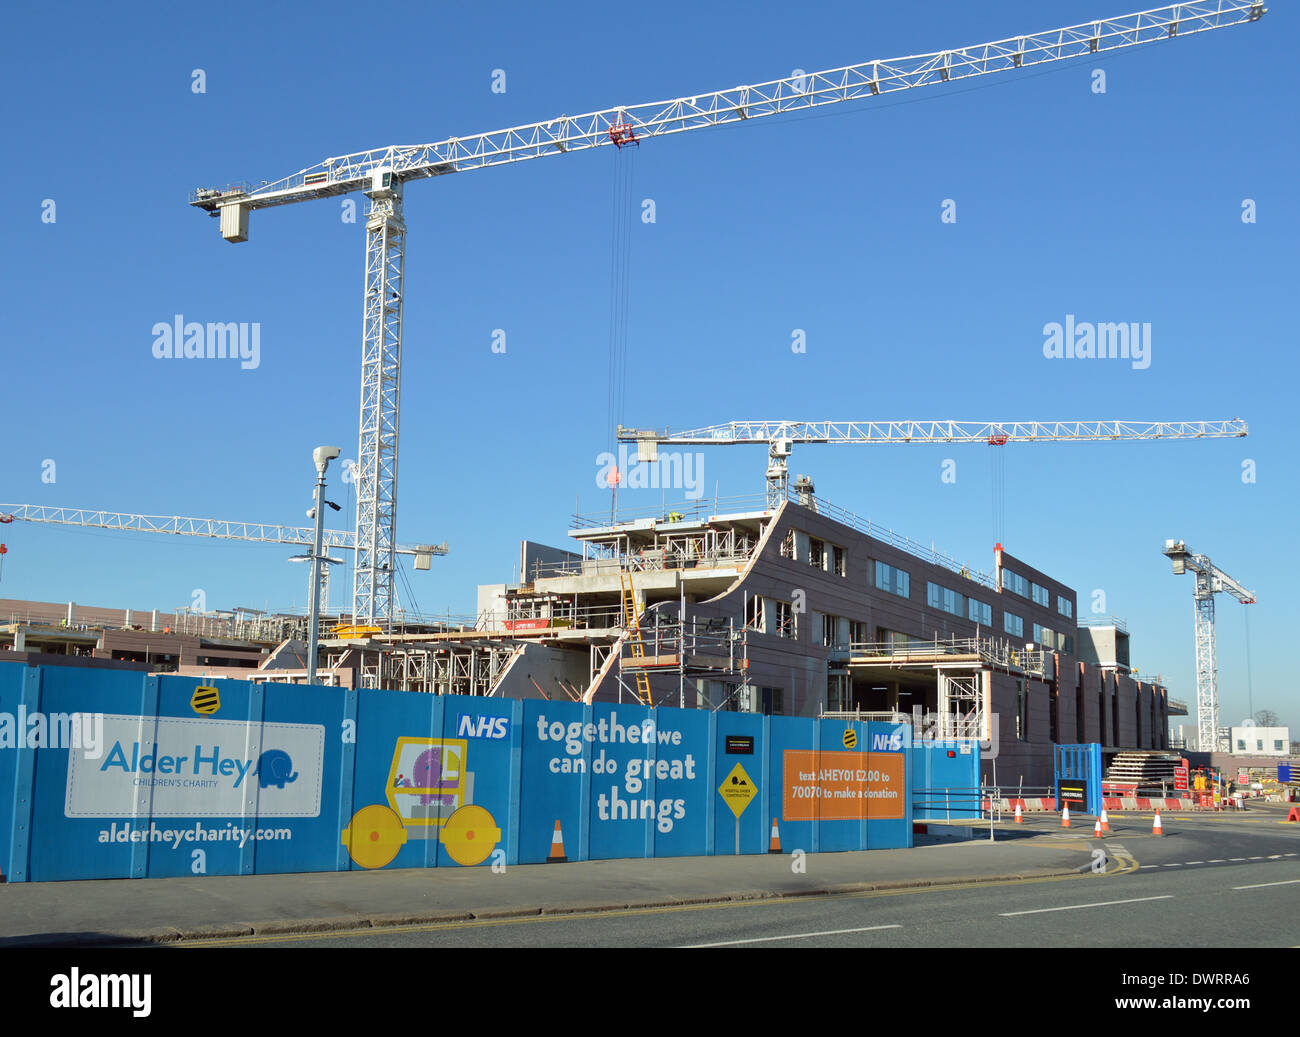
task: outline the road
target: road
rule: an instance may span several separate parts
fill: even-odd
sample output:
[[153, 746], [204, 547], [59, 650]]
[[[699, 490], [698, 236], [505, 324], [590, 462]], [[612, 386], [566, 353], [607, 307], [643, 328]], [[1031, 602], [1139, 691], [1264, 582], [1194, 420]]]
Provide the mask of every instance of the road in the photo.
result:
[[[1082, 828], [1054, 829], [1052, 819], [1040, 818], [1019, 830], [1005, 829], [998, 838], [1059, 842], [1079, 849], [1080, 877], [725, 904], [474, 921], [365, 931], [256, 937], [211, 942], [227, 946], [446, 947], [891, 947], [1283, 947], [1300, 945], [1300, 912], [1294, 910], [1300, 890], [1300, 826], [1278, 824], [1281, 815], [1274, 811], [1242, 816], [1163, 815], [1167, 836], [1150, 835], [1150, 814], [1124, 816], [1100, 842]], [[1106, 874], [1092, 874], [1088, 867], [1098, 846], [1106, 851]]]

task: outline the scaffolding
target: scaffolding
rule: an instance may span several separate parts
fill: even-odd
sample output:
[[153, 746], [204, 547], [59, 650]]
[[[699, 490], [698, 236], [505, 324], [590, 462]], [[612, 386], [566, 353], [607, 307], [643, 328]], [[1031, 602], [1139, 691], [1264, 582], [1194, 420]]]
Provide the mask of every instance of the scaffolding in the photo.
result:
[[[615, 646], [618, 651], [617, 666], [618, 700], [636, 694], [628, 685], [629, 676], [639, 689], [644, 681], [651, 698], [650, 705], [666, 705], [676, 692], [678, 706], [686, 707], [686, 681], [708, 680], [734, 685], [723, 702], [711, 706], [720, 709], [737, 691], [747, 687], [749, 662], [747, 629], [730, 618], [703, 619], [694, 616], [687, 620], [654, 613], [652, 621], [640, 626], [636, 640], [625, 636]], [[652, 676], [661, 694], [656, 697], [651, 684]], [[696, 688], [697, 692], [707, 701], [707, 695]], [[670, 680], [675, 677], [675, 688]]]

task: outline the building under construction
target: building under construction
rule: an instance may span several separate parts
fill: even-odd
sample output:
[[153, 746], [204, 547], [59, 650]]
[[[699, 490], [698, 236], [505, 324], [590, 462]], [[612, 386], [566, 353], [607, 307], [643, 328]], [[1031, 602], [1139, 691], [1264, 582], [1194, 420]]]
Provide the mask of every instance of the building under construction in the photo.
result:
[[557, 551], [525, 540], [521, 547], [519, 584], [481, 585], [474, 629], [413, 631], [322, 641], [329, 671], [350, 662], [363, 668], [356, 682], [419, 691], [575, 701], [611, 701], [811, 717], [837, 712], [915, 721], [917, 733], [977, 738], [996, 747], [997, 778], [1042, 787], [1052, 782], [1054, 743], [1099, 742], [1107, 753], [1168, 748], [1168, 717], [1187, 713], [1157, 680], [1131, 672], [1126, 627], [1117, 619], [1079, 621], [1076, 591], [997, 547], [992, 572], [976, 570], [803, 492], [772, 506], [769, 496], [699, 503], [617, 520], [576, 515], [570, 534], [581, 550]]

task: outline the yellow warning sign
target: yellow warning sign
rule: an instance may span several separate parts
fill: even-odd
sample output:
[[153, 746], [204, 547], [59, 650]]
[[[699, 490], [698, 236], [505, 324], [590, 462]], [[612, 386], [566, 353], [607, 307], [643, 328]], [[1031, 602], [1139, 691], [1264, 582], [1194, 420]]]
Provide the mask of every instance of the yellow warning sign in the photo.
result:
[[218, 711], [221, 705], [218, 688], [211, 686], [196, 686], [191, 699], [191, 707], [198, 713], [202, 715], [210, 715]]
[[843, 733], [842, 738], [842, 743], [845, 749], [854, 749], [857, 743], [857, 734], [853, 728], [846, 728]]
[[736, 764], [728, 776], [719, 787], [719, 793], [738, 820], [757, 793], [753, 782], [740, 764]]

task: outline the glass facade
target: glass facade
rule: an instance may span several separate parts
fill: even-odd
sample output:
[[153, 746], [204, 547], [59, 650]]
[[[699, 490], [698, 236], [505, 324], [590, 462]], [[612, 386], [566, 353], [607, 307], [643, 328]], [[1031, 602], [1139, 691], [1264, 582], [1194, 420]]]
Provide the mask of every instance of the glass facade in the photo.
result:
[[1028, 598], [1030, 594], [1030, 583], [1026, 578], [1003, 567], [1002, 572], [1002, 580], [1003, 590]]
[[1012, 613], [1004, 611], [1004, 631], [1019, 637], [1024, 637], [1024, 619]]
[[905, 571], [879, 561], [875, 561], [875, 584], [878, 589], [906, 598], [910, 598], [910, 575]]
[[1050, 607], [1051, 597], [1049, 590], [1045, 587], [1033, 583], [1031, 586], [1032, 596], [1032, 600], [1037, 604], [1045, 608]]
[[1057, 610], [1059, 614], [1068, 618], [1073, 618], [1073, 602], [1065, 597], [1057, 595]]

